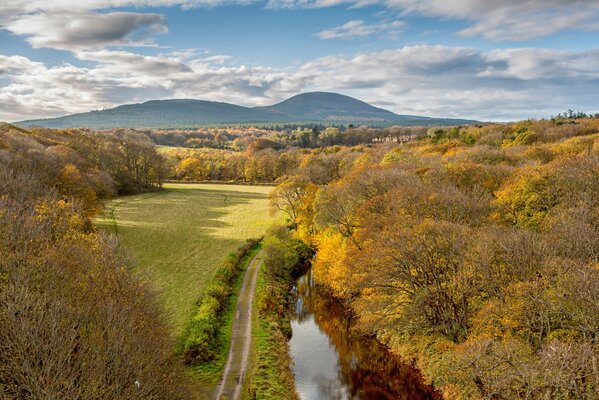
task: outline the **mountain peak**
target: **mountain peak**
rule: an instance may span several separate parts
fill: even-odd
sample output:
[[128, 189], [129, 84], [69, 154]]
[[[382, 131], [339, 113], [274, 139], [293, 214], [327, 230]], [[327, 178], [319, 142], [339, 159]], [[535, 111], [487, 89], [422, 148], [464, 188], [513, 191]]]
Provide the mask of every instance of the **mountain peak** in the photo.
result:
[[345, 100], [367, 104], [367, 103], [349, 96], [337, 93], [331, 92], [313, 91], [315, 92], [306, 92], [295, 95], [284, 101], [291, 101], [301, 99], [306, 99], [314, 101], [341, 101]]
[[296, 95], [284, 101], [269, 107], [264, 108], [289, 115], [292, 118], [306, 118], [316, 120], [330, 120], [361, 119], [365, 121], [393, 121], [396, 115], [389, 111], [377, 108], [360, 100], [341, 94], [326, 92], [309, 92]]

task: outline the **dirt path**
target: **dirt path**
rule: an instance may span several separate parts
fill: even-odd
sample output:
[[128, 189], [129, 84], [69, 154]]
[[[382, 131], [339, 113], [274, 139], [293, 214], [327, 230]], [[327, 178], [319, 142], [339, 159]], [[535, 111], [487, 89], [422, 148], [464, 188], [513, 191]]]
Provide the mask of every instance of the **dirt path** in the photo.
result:
[[230, 346], [227, 361], [220, 381], [215, 391], [215, 400], [239, 400], [244, 379], [246, 373], [251, 343], [252, 307], [254, 294], [259, 268], [262, 261], [262, 250], [253, 257], [245, 273], [238, 297], [232, 329]]

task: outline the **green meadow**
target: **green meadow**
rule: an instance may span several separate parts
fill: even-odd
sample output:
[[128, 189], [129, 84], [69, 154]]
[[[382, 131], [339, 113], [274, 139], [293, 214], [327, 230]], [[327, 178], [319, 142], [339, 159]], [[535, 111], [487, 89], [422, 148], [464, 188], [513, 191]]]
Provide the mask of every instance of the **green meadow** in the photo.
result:
[[200, 296], [212, 277], [213, 272], [226, 255], [237, 249], [246, 239], [260, 237], [274, 221], [274, 217], [270, 215], [267, 196], [272, 187], [211, 184], [167, 184], [164, 191], [117, 198], [107, 204], [104, 213], [96, 222], [100, 226], [117, 234], [131, 257], [136, 273], [156, 290], [168, 314], [175, 336], [180, 333], [189, 317], [193, 304]]

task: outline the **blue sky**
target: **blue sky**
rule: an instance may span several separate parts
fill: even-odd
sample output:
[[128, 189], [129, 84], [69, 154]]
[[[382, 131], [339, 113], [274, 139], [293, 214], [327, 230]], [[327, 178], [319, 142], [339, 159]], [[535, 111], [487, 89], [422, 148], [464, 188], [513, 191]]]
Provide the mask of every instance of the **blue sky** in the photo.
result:
[[196, 98], [232, 102], [248, 106], [272, 104], [297, 93], [318, 90], [348, 94], [399, 113], [498, 120], [544, 117], [570, 108], [599, 112], [599, 0], [505, 0], [501, 2], [482, 0], [190, 0], [4, 0], [0, 3], [0, 120], [49, 117], [159, 98]]

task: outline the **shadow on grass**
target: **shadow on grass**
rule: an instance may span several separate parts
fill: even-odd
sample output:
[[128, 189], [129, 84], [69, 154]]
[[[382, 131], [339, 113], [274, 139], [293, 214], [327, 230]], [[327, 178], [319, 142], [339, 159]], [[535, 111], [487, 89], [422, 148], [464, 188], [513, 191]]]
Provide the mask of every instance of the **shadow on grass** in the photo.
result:
[[[155, 288], [173, 326], [173, 334], [179, 334], [195, 300], [200, 297], [222, 259], [245, 243], [246, 238], [261, 236], [260, 227], [267, 225], [268, 218], [263, 209], [266, 205], [266, 193], [247, 191], [245, 187], [237, 191], [233, 188], [187, 187], [170, 187], [163, 191], [119, 198], [107, 204], [102, 216], [96, 220], [96, 225], [119, 236], [132, 267], [141, 278]], [[260, 208], [261, 215], [254, 216], [254, 205]]]
[[[146, 206], [153, 205], [183, 206], [188, 205], [201, 208], [203, 216], [202, 225], [207, 228], [222, 228], [229, 225], [218, 219], [229, 213], [223, 208], [240, 205], [248, 204], [253, 200], [265, 200], [267, 196], [263, 193], [246, 191], [224, 190], [210, 190], [210, 187], [204, 188], [195, 188], [184, 187], [180, 188], [168, 188], [158, 192], [129, 195], [117, 198], [107, 204], [104, 211], [94, 222], [97, 226], [118, 234], [119, 226], [136, 227], [143, 229], [169, 227], [169, 221], [157, 223], [124, 219], [118, 219], [116, 214], [118, 209], [134, 210], [133, 204], [142, 203]], [[193, 209], [182, 209], [182, 212], [192, 213]]]

